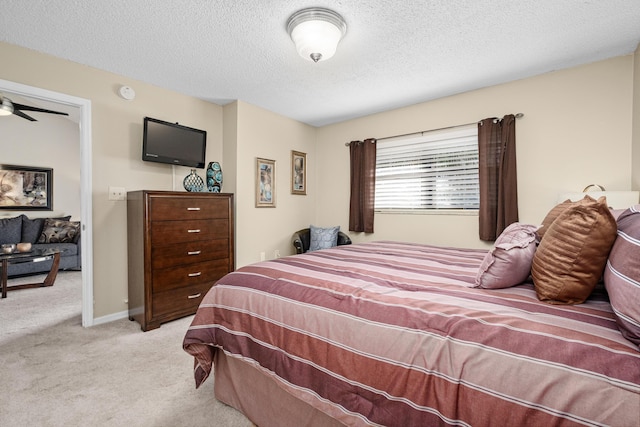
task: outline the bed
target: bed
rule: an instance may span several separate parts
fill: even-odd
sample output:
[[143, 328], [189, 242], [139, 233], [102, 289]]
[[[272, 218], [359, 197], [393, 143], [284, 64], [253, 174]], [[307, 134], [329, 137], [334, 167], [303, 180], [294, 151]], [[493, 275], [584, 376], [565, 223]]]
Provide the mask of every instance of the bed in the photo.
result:
[[364, 426], [560, 426], [585, 425], [640, 426], [640, 352], [637, 344], [622, 335], [604, 286], [599, 285], [582, 304], [562, 305], [540, 302], [531, 278], [519, 285], [500, 289], [479, 289], [474, 282], [488, 250], [450, 248], [403, 242], [380, 241], [342, 246], [248, 265], [223, 277], [205, 296], [184, 338], [183, 347], [193, 357], [196, 387], [214, 375], [216, 398], [242, 411], [252, 422], [261, 427], [345, 425]]

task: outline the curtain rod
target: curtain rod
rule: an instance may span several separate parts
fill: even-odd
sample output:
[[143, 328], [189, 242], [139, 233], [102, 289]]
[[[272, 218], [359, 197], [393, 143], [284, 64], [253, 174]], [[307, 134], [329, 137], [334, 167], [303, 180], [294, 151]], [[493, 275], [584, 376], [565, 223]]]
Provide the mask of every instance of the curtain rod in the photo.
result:
[[[476, 122], [472, 122], [464, 124], [445, 127], [440, 128], [421, 131], [404, 134], [386, 137], [376, 139], [376, 141], [380, 141], [388, 139], [413, 135], [422, 134], [426, 132], [437, 131], [458, 128], [456, 127], [461, 127], [468, 126], [474, 124], [481, 123], [478, 121]], [[524, 117], [524, 113], [517, 113], [513, 116], [517, 119]], [[344, 146], [350, 146], [350, 142], [346, 142]]]

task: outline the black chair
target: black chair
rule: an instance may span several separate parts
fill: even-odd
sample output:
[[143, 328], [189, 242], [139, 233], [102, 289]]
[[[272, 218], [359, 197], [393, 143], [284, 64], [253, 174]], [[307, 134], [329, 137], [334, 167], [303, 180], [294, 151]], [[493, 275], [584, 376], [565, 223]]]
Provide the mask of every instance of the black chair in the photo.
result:
[[[301, 254], [307, 252], [309, 248], [310, 244], [310, 228], [305, 228], [294, 233], [292, 237], [292, 243], [296, 250], [296, 254]], [[339, 230], [338, 234], [337, 245], [348, 245], [352, 243], [351, 238], [345, 233]]]

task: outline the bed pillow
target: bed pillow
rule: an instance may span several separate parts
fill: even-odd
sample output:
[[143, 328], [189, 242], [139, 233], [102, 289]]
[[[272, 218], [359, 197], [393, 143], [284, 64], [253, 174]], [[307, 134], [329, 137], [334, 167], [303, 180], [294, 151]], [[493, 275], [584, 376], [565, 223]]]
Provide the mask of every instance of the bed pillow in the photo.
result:
[[553, 222], [557, 219], [559, 215], [567, 209], [578, 204], [590, 203], [595, 202], [595, 199], [587, 195], [583, 199], [576, 201], [572, 201], [568, 199], [561, 203], [555, 206], [549, 211], [545, 217], [542, 222], [542, 226], [537, 230], [538, 237], [538, 241], [540, 241]]
[[327, 249], [333, 247], [337, 245], [338, 234], [340, 227], [338, 226], [326, 228], [316, 227], [310, 224], [310, 240], [309, 251], [313, 251], [323, 249]]
[[635, 205], [624, 212], [618, 219], [618, 236], [611, 250], [604, 274], [604, 282], [620, 330], [625, 338], [639, 346], [640, 346], [640, 220], [640, 205]]
[[597, 200], [593, 199], [574, 204], [560, 214], [547, 230], [534, 255], [531, 272], [538, 299], [553, 304], [578, 304], [587, 299], [602, 276], [609, 252], [616, 238], [617, 232], [617, 225], [607, 205], [605, 196]]
[[21, 238], [22, 220], [22, 215], [17, 217], [0, 219], [0, 244], [11, 243], [19, 243]]
[[43, 229], [39, 239], [38, 238], [38, 243], [75, 243], [80, 232], [80, 221], [68, 221], [48, 218], [44, 220]]
[[476, 287], [488, 289], [495, 289], [511, 287], [522, 283], [529, 277], [533, 257], [536, 250], [536, 231], [540, 226], [524, 224], [516, 222], [508, 226], [496, 240], [493, 249], [487, 253], [480, 267], [475, 280]]

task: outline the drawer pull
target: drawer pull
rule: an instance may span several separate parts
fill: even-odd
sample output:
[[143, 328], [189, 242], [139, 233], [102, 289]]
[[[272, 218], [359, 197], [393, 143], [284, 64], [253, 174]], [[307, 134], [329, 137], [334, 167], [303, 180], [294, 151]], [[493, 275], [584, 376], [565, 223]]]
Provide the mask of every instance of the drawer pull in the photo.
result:
[[190, 295], [189, 294], [188, 299], [195, 299], [200, 297], [201, 295], [201, 293], [197, 293], [199, 294]]
[[189, 273], [188, 276], [191, 277], [197, 277], [201, 275], [201, 272], [196, 272], [198, 273]]
[[188, 233], [198, 233], [202, 230], [198, 229], [190, 229], [189, 228]]
[[190, 211], [200, 211], [200, 208], [198, 207], [188, 207], [187, 210]]
[[197, 251], [190, 251], [189, 250], [188, 255], [198, 255], [202, 252], [199, 250]]

